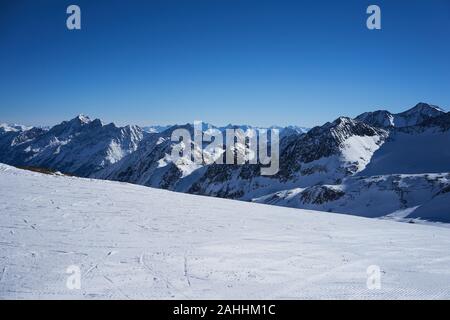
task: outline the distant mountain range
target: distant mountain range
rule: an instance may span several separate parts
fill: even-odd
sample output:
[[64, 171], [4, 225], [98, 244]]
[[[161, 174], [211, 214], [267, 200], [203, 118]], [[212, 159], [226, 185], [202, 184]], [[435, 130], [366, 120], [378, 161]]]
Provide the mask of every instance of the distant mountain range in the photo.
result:
[[10, 127], [3, 125], [0, 130], [0, 162], [21, 166], [31, 166], [49, 168], [72, 174], [86, 177], [99, 170], [117, 162], [127, 155], [137, 150], [139, 144], [146, 135], [142, 129], [136, 126], [116, 127], [113, 123], [105, 125], [99, 119], [91, 120], [85, 116], [81, 115], [71, 120], [63, 122], [49, 129], [37, 128], [31, 128], [24, 130], [14, 130]]
[[[280, 170], [275, 176], [260, 176], [260, 165], [240, 165], [196, 164], [190, 159], [183, 158], [175, 161], [171, 158], [171, 152], [176, 144], [170, 140], [171, 133], [178, 128], [193, 130], [193, 125], [156, 126], [141, 128], [137, 126], [117, 127], [113, 124], [104, 124], [98, 119], [92, 120], [82, 115], [48, 129], [17, 126], [0, 125], [0, 162], [18, 166], [37, 166], [86, 177], [121, 181], [182, 192], [243, 200], [269, 204], [351, 214], [369, 217], [381, 217], [410, 221], [417, 218], [450, 223], [450, 114], [439, 107], [424, 103], [420, 103], [405, 112], [394, 114], [384, 110], [363, 113], [355, 118], [342, 117], [309, 130], [301, 127], [277, 127], [280, 131]], [[250, 126], [233, 126], [217, 127], [207, 125], [222, 130], [236, 127], [245, 129]], [[194, 144], [194, 151], [199, 153], [202, 147]]]

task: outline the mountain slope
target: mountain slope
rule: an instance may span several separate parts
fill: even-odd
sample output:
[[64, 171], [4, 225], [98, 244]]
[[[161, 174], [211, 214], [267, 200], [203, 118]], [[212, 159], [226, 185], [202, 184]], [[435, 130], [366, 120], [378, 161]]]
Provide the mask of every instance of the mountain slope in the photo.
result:
[[4, 123], [0, 123], [0, 135], [7, 132], [16, 132], [28, 130], [32, 128], [33, 127], [22, 126], [24, 125], [16, 125], [18, 124], [11, 125]]
[[[177, 129], [186, 129], [193, 133], [193, 126], [189, 124], [182, 126], [174, 126], [160, 133], [156, 133], [143, 140], [140, 149], [131, 154], [112, 166], [92, 175], [92, 177], [97, 178], [134, 183], [147, 186], [170, 189], [183, 177], [188, 175], [200, 167], [193, 162], [192, 159], [187, 159], [183, 158], [176, 162], [171, 158], [172, 149], [180, 144], [171, 141], [172, 132]], [[192, 142], [196, 152], [200, 152], [199, 147]]]
[[404, 215], [400, 217], [407, 221], [418, 218], [426, 220], [445, 222], [450, 222], [450, 213], [447, 201], [447, 208], [441, 205], [428, 212], [431, 203], [441, 203], [449, 199], [443, 196], [450, 187], [450, 173], [438, 174], [394, 175], [384, 175], [368, 177], [362, 177], [356, 176], [345, 179], [341, 184], [331, 185], [317, 185], [305, 188], [299, 188], [281, 191], [273, 194], [254, 199], [253, 202], [291, 207], [357, 215], [367, 217], [380, 217], [391, 216], [399, 220], [399, 211], [403, 211]]
[[[450, 236], [448, 229], [318, 212], [299, 210], [176, 193], [122, 183], [34, 173], [0, 165], [0, 229], [0, 279], [0, 299], [46, 298], [117, 299], [169, 298], [190, 299], [293, 299], [302, 298], [333, 299], [337, 298], [376, 299], [449, 298], [448, 247]], [[381, 289], [371, 290], [367, 288], [367, 267], [377, 265], [381, 270]], [[71, 266], [79, 267], [81, 274], [81, 290], [70, 290], [66, 286]]]
[[82, 176], [87, 176], [118, 161], [128, 154], [132, 153], [137, 149], [140, 142], [144, 137], [144, 132], [140, 128], [135, 126], [117, 127], [113, 124], [104, 125], [99, 119], [91, 120], [87, 117], [81, 115], [71, 120], [62, 122], [48, 130], [36, 128], [24, 131], [10, 132], [0, 136], [0, 161], [14, 165], [44, 167]]
[[334, 183], [365, 168], [372, 155], [379, 147], [388, 135], [386, 130], [372, 127], [364, 123], [347, 118], [341, 117], [330, 123], [311, 129], [305, 134], [298, 134], [286, 137], [280, 141], [280, 169], [277, 175], [264, 177], [260, 175], [259, 165], [229, 166], [213, 164], [204, 169], [204, 174], [194, 182], [188, 192], [192, 193], [247, 200], [270, 193], [288, 188], [301, 187], [324, 183]]
[[[450, 117], [439, 108], [422, 103], [409, 110], [396, 115], [397, 127], [393, 126], [376, 127], [364, 121], [341, 117], [334, 121], [312, 129], [305, 133], [294, 133], [284, 136], [280, 143], [280, 172], [274, 176], [260, 176], [260, 165], [194, 165], [187, 159], [174, 164], [169, 156], [176, 143], [170, 142], [170, 130], [154, 138], [148, 147], [125, 158], [121, 162], [102, 171], [94, 177], [123, 181], [195, 194], [254, 201], [298, 208], [308, 208], [375, 217], [391, 214], [396, 211], [423, 205], [426, 201], [430, 201], [440, 189], [432, 183], [413, 185], [427, 195], [405, 203], [395, 183], [381, 184], [373, 190], [373, 182], [382, 174], [387, 181], [401, 181], [399, 174], [421, 174], [450, 172], [450, 149], [446, 148], [450, 141]], [[439, 221], [446, 221], [449, 212], [445, 211], [439, 213]], [[338, 200], [340, 189], [347, 189], [345, 196]], [[314, 202], [320, 201], [323, 196], [327, 202], [317, 206]], [[292, 196], [307, 188], [298, 198]], [[416, 124], [405, 127], [400, 124]], [[305, 201], [305, 197], [310, 198], [311, 203]], [[371, 196], [376, 196], [378, 200], [370, 199]], [[351, 192], [353, 187], [356, 193]]]
[[385, 217], [408, 221], [418, 218], [431, 221], [450, 222], [450, 203], [445, 191], [449, 188], [450, 169], [450, 114], [446, 113], [439, 116], [428, 119], [415, 126], [395, 128], [390, 128], [387, 137], [377, 150], [373, 153], [365, 168], [345, 178], [342, 182], [334, 183], [327, 182], [313, 185], [290, 188], [266, 195], [253, 198], [254, 202], [292, 207], [336, 212], [371, 217]]
[[[228, 165], [210, 163], [219, 154], [216, 149], [205, 149], [208, 144], [192, 141], [190, 146], [170, 140], [172, 132], [177, 129], [186, 129], [192, 134], [195, 127], [191, 124], [173, 126], [164, 130], [160, 128], [152, 133], [143, 132], [140, 128], [131, 126], [120, 128], [81, 116], [47, 130], [38, 128], [24, 129], [19, 126], [1, 126], [0, 131], [0, 161], [22, 166], [37, 166], [50, 168], [82, 176], [126, 182], [193, 194], [260, 202], [300, 208], [308, 208], [367, 216], [378, 217], [395, 213], [395, 217], [414, 212], [424, 218], [445, 221], [450, 215], [449, 211], [442, 210], [438, 213], [430, 208], [433, 214], [424, 212], [426, 201], [445, 202], [446, 197], [434, 198], [439, 190], [434, 183], [422, 183], [428, 174], [444, 174], [450, 172], [450, 115], [438, 107], [424, 103], [420, 103], [405, 112], [394, 114], [387, 111], [379, 111], [363, 114], [354, 119], [343, 117], [308, 130], [296, 127], [278, 128], [280, 132], [280, 145], [279, 172], [272, 176], [262, 176], [260, 164]], [[402, 175], [415, 175], [423, 176], [414, 180], [427, 196], [404, 202], [395, 181], [403, 181]], [[175, 150], [192, 146], [195, 155], [203, 155], [203, 163], [195, 163], [192, 158], [173, 159], [171, 154]], [[252, 129], [248, 125], [217, 127], [203, 122], [202, 127], [205, 135], [215, 130], [225, 133], [227, 129]], [[232, 150], [237, 154], [245, 153], [245, 143], [240, 143]], [[381, 177], [390, 183], [373, 184]], [[376, 197], [377, 201], [359, 192]], [[410, 187], [405, 192], [415, 193]]]
[[367, 176], [393, 174], [410, 174], [450, 172], [450, 130], [444, 130], [434, 127], [417, 127], [406, 130], [397, 130], [391, 133], [388, 140], [374, 153], [372, 159], [365, 169], [360, 172], [359, 175]]
[[366, 123], [372, 126], [384, 128], [393, 127], [405, 127], [417, 125], [429, 119], [443, 115], [445, 111], [437, 106], [436, 106], [421, 102], [414, 107], [401, 113], [393, 114], [386, 110], [380, 110], [372, 112], [365, 112], [354, 119]]

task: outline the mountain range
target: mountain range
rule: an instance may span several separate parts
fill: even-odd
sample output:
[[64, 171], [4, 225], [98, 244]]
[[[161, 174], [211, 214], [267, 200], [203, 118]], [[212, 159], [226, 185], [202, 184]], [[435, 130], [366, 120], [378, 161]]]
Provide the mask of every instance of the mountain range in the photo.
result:
[[[450, 137], [450, 114], [439, 107], [425, 103], [420, 103], [407, 111], [395, 114], [385, 110], [364, 113], [354, 118], [342, 117], [311, 129], [296, 127], [280, 128], [280, 170], [275, 176], [260, 176], [260, 165], [247, 164], [243, 165], [201, 164], [194, 163], [192, 159], [182, 158], [175, 161], [171, 156], [172, 149], [179, 144], [169, 140], [174, 129], [183, 128], [193, 131], [193, 124], [141, 128], [137, 126], [118, 127], [113, 124], [105, 124], [82, 115], [48, 129], [18, 126], [0, 125], [0, 162], [17, 166], [42, 167], [77, 176], [120, 181], [193, 194], [206, 195], [289, 207], [311, 209], [371, 217], [380, 217], [412, 222], [418, 219], [446, 222], [450, 222]], [[217, 127], [207, 125], [216, 129], [237, 128], [247, 129], [249, 126], [235, 126]], [[204, 150], [204, 160], [213, 156], [213, 150]], [[201, 152], [203, 147], [193, 143], [194, 152]], [[244, 146], [236, 146], [236, 152], [240, 152]]]

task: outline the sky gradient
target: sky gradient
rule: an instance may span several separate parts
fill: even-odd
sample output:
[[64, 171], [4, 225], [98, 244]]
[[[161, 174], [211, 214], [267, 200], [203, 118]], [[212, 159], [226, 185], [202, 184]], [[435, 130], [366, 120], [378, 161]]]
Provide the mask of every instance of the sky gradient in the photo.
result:
[[[216, 124], [287, 125], [315, 126], [343, 115], [352, 116], [380, 108], [399, 113], [421, 101], [439, 105], [450, 110], [450, 0], [422, 0], [370, 1], [352, 0], [330, 1], [202, 0], [174, 0], [124, 1], [46, 0], [38, 1], [6, 0], [0, 2], [0, 121], [30, 125], [53, 125], [81, 113], [109, 122], [144, 125], [184, 123], [199, 120]], [[369, 31], [366, 27], [366, 7], [371, 4], [380, 5], [382, 12], [382, 30]], [[71, 4], [80, 5], [82, 14], [81, 31], [71, 31], [66, 28], [66, 7]]]

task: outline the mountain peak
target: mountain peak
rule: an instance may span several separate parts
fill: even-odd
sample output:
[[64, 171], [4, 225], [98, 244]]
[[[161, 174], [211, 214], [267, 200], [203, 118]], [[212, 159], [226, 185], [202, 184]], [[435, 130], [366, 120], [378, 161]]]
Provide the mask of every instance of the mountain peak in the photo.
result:
[[446, 112], [441, 108], [437, 106], [422, 102], [419, 102], [417, 105], [410, 109], [399, 114], [409, 114], [407, 115], [416, 114], [421, 114], [423, 115], [436, 116]]
[[339, 117], [332, 122], [335, 124], [353, 124], [354, 122], [353, 120], [349, 118], [344, 116], [341, 116]]
[[365, 125], [364, 123], [355, 119], [352, 119], [348, 117], [340, 116], [332, 122], [326, 124], [322, 127], [326, 127], [332, 129], [336, 129], [338, 130], [344, 128], [350, 128], [358, 126]]
[[366, 123], [372, 126], [384, 128], [391, 127], [404, 127], [417, 125], [430, 118], [438, 117], [445, 113], [444, 110], [437, 106], [422, 102], [420, 102], [412, 108], [400, 113], [393, 114], [385, 110], [380, 110], [372, 112], [367, 112], [362, 114], [355, 118], [355, 119]]
[[77, 121], [78, 121], [84, 124], [90, 123], [91, 121], [91, 119], [87, 116], [83, 114], [79, 114], [78, 116], [73, 119]]

